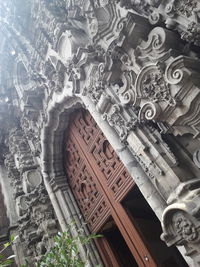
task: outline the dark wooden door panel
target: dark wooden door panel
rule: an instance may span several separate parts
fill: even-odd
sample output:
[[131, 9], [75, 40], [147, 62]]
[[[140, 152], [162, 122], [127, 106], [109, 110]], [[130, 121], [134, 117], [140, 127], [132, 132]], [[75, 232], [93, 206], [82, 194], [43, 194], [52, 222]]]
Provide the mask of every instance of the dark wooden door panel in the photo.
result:
[[89, 113], [83, 110], [75, 113], [71, 120], [69, 128], [66, 134], [66, 143], [65, 147], [66, 161], [66, 170], [69, 183], [84, 217], [91, 231], [98, 232], [102, 227], [110, 215], [114, 220], [116, 225], [120, 231], [128, 246], [139, 266], [157, 266], [140, 235], [121, 204], [123, 198], [135, 184], [133, 179], [129, 174], [117, 155]]
[[[99, 128], [89, 113], [86, 116], [85, 112], [77, 114], [73, 119], [73, 124], [71, 124], [68, 135], [75, 137], [74, 142], [79, 142], [79, 147], [83, 150], [88, 162], [92, 160], [93, 164], [93, 169], [99, 173], [101, 173], [101, 177], [107, 182], [107, 186], [110, 190], [110, 193], [114, 195], [116, 200], [121, 201], [121, 200], [134, 184], [134, 180], [129, 174], [112, 147]], [[78, 129], [81, 128], [81, 130]]]
[[68, 181], [77, 201], [83, 215], [91, 231], [96, 231], [101, 228], [101, 227], [106, 220], [110, 214], [110, 209], [101, 189], [97, 184], [95, 175], [90, 167], [88, 169], [88, 164], [86, 160], [84, 155], [80, 149], [78, 152], [79, 146], [75, 140], [73, 135], [67, 139], [69, 140], [66, 145], [66, 157], [67, 155], [66, 168], [68, 177]]

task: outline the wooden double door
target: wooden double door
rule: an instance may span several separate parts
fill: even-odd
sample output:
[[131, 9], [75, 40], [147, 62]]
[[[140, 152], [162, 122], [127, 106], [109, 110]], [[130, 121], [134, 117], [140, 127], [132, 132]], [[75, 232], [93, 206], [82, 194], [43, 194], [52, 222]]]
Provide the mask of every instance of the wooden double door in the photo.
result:
[[[65, 163], [67, 178], [75, 198], [84, 218], [91, 232], [102, 233], [103, 237], [97, 240], [97, 246], [105, 266], [113, 267], [150, 266], [187, 266], [178, 253], [173, 249], [168, 249], [159, 237], [161, 231], [159, 222], [139, 191], [132, 178], [92, 117], [87, 111], [81, 109], [75, 112], [71, 116], [69, 125], [65, 139]], [[159, 248], [159, 253], [156, 252]]]

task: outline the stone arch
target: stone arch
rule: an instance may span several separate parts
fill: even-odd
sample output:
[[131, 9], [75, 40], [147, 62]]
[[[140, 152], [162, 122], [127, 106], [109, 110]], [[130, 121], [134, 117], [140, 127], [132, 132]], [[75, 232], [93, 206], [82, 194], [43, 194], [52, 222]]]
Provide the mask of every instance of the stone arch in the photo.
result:
[[[42, 165], [41, 167], [45, 185], [62, 229], [65, 230], [70, 221], [75, 220], [77, 226], [83, 226], [82, 216], [71, 190], [67, 182], [63, 161], [63, 139], [69, 120], [70, 114], [77, 109], [84, 108], [89, 111], [120, 158], [131, 175], [135, 180], [138, 187], [160, 220], [163, 212], [166, 207], [166, 204], [161, 197], [141, 167], [136, 161], [129, 149], [120, 142], [119, 137], [114, 130], [110, 127], [108, 123], [102, 120], [101, 115], [96, 109], [95, 105], [85, 96], [81, 95], [72, 95], [63, 90], [61, 95], [54, 95], [49, 103], [47, 110], [47, 116], [45, 120], [45, 124], [42, 130], [41, 140], [42, 150], [42, 154], [41, 159]], [[92, 249], [94, 253], [89, 260], [94, 264], [100, 259], [95, 248]], [[84, 257], [84, 249], [80, 248], [82, 257]], [[88, 229], [84, 225], [85, 232], [88, 233]]]
[[[53, 97], [47, 110], [48, 117], [46, 119], [46, 123], [42, 130], [41, 140], [42, 150], [42, 173], [54, 184], [65, 184], [65, 172], [63, 166], [62, 147], [63, 134], [67, 127], [68, 117], [75, 109], [82, 107], [86, 108], [90, 112], [112, 146], [132, 176], [137, 177], [136, 182], [142, 193], [147, 198], [146, 194], [151, 194], [154, 199], [153, 201], [149, 200], [149, 203], [152, 207], [159, 218], [160, 218], [165, 205], [162, 199], [140, 166], [136, 162], [135, 158], [128, 148], [124, 146], [124, 144], [120, 142], [119, 137], [113, 129], [107, 122], [102, 120], [101, 114], [96, 109], [96, 107], [87, 97], [78, 95], [71, 96], [64, 91], [59, 97]], [[148, 185], [148, 189], [143, 189], [141, 185], [145, 180], [145, 185]]]
[[42, 130], [41, 140], [42, 152], [42, 170], [43, 176], [48, 186], [51, 186], [50, 190], [52, 195], [52, 188], [60, 188], [64, 191], [67, 186], [63, 164], [62, 149], [63, 135], [67, 125], [69, 115], [74, 109], [82, 107], [86, 108], [91, 114], [118, 155], [133, 178], [135, 176], [135, 181], [144, 196], [156, 214], [160, 219], [163, 211], [166, 205], [156, 189], [151, 182], [128, 148], [124, 144], [120, 142], [118, 134], [114, 130], [107, 122], [103, 120], [100, 113], [96, 109], [96, 107], [87, 96], [75, 95], [71, 96], [64, 91], [58, 97], [54, 96], [49, 104], [47, 111], [48, 116], [45, 125]]
[[[77, 108], [83, 106], [81, 99], [77, 97], [69, 97], [66, 99], [65, 97], [59, 104], [54, 102], [48, 113], [47, 125], [43, 130], [42, 146], [43, 154], [43, 171], [48, 174], [51, 179], [53, 178], [56, 182], [59, 176], [65, 175], [63, 168], [62, 148], [62, 144], [63, 140], [62, 136], [67, 126], [68, 118], [71, 112], [72, 112]], [[48, 142], [51, 143], [51, 146], [48, 146]], [[58, 111], [57, 106], [60, 106]]]
[[[77, 227], [82, 227], [87, 235], [89, 233], [87, 228], [85, 224], [83, 223], [81, 214], [74, 198], [71, 192], [71, 190], [68, 186], [64, 168], [63, 167], [63, 136], [67, 126], [70, 114], [76, 109], [84, 106], [84, 105], [80, 98], [75, 96], [73, 97], [62, 95], [58, 101], [55, 101], [55, 97], [49, 105], [48, 116], [46, 124], [44, 128], [43, 128], [41, 141], [42, 143], [42, 171], [44, 182], [52, 203], [62, 230], [66, 230], [68, 224], [69, 224], [73, 221], [75, 221]], [[90, 256], [89, 257], [90, 266], [95, 266], [101, 262], [100, 258], [93, 244], [91, 244]], [[79, 249], [81, 257], [85, 259], [87, 256], [85, 253], [85, 248], [79, 245]], [[73, 235], [77, 235], [77, 228], [71, 229]]]

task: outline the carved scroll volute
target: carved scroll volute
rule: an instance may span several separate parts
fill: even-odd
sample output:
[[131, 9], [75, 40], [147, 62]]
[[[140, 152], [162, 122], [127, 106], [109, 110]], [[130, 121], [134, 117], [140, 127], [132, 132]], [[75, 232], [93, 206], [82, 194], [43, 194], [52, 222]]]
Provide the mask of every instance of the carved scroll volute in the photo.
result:
[[148, 41], [140, 43], [142, 44], [136, 48], [134, 53], [136, 61], [140, 70], [137, 76], [134, 87], [135, 97], [135, 101], [134, 105], [140, 108], [139, 116], [139, 120], [142, 121], [146, 120], [161, 121], [161, 116], [163, 111], [169, 106], [174, 107], [176, 104], [175, 91], [171, 92], [171, 89], [169, 85], [166, 81], [164, 72], [167, 64], [173, 59], [170, 51], [178, 45], [177, 35], [161, 28], [157, 27], [150, 32], [148, 37]]
[[147, 41], [143, 41], [139, 46], [138, 45], [134, 52], [135, 56], [135, 59], [137, 63], [140, 67], [141, 68], [147, 65], [151, 62], [155, 64], [159, 62], [164, 62], [168, 60], [174, 54], [171, 52], [175, 52], [175, 50], [179, 50], [181, 48], [180, 45], [180, 41], [178, 35], [173, 32], [170, 31], [160, 27], [156, 27], [149, 33]]
[[151, 120], [160, 124], [160, 128], [166, 133], [166, 128], [161, 125], [165, 124], [170, 131], [177, 135], [182, 135], [186, 133], [190, 133], [197, 137], [200, 132], [200, 118], [199, 114], [200, 110], [199, 106], [200, 96], [200, 80], [199, 76], [200, 64], [200, 60], [196, 58], [188, 57], [181, 55], [175, 48], [176, 44], [178, 48], [177, 35], [166, 30], [158, 27], [152, 30], [149, 35], [148, 41], [143, 43], [134, 50], [135, 61], [138, 65], [139, 69], [136, 80], [132, 89], [136, 99], [133, 104], [140, 110], [139, 115], [139, 121]]

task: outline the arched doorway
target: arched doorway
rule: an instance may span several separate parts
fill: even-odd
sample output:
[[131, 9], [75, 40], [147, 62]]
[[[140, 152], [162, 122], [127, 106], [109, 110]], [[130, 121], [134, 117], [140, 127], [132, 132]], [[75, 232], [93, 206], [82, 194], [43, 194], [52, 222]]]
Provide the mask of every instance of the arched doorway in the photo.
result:
[[146, 201], [143, 197], [135, 184], [133, 179], [129, 174], [117, 155], [89, 113], [82, 109], [73, 113], [70, 117], [70, 122], [66, 133], [65, 142], [65, 165], [68, 182], [84, 218], [91, 232], [102, 233], [104, 237], [97, 241], [97, 246], [101, 255], [105, 266], [113, 267], [156, 266], [170, 267], [180, 266], [182, 267], [187, 265], [177, 251], [176, 248], [167, 248], [165, 244], [159, 238], [161, 231], [160, 223]]

